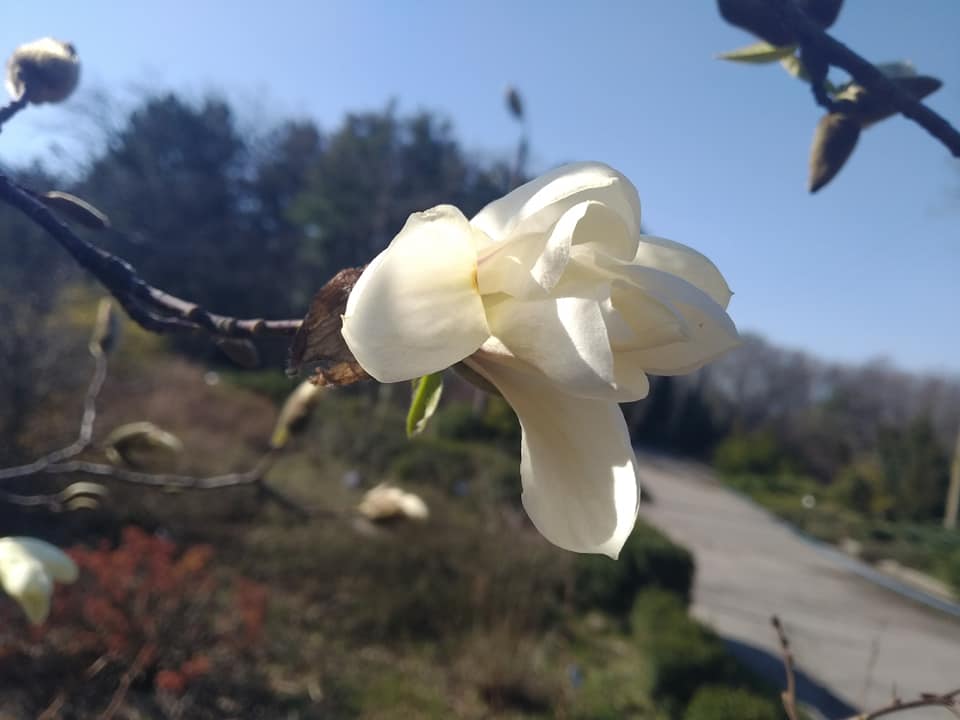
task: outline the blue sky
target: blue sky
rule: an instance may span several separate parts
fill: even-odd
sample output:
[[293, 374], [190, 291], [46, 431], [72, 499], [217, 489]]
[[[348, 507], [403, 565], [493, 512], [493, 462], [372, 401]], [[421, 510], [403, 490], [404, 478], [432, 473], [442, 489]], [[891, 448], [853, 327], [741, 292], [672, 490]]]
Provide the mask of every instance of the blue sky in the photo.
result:
[[[167, 0], [163, 3], [48, 0], [42, 3], [8, 3], [0, 30], [0, 53], [44, 34], [74, 41], [81, 55], [87, 104], [92, 88], [128, 96], [145, 88], [173, 89], [196, 96], [212, 88], [235, 100], [253, 122], [293, 115], [314, 117], [324, 128], [336, 125], [345, 111], [378, 108], [396, 97], [401, 111], [428, 107], [449, 116], [466, 147], [480, 154], [509, 155], [518, 130], [503, 109], [503, 88], [514, 83], [526, 97], [535, 171], [569, 160], [603, 160], [623, 171], [638, 187], [650, 231], [694, 246], [716, 261], [736, 293], [730, 310], [740, 329], [759, 331], [778, 343], [849, 362], [885, 356], [906, 369], [960, 371], [960, 164], [922, 130], [899, 116], [866, 131], [852, 159], [832, 184], [813, 197], [805, 191], [807, 153], [819, 112], [805, 87], [774, 66], [752, 67], [718, 62], [713, 55], [752, 41], [748, 35], [723, 23], [709, 0], [470, 2], [353, 2]], [[928, 103], [955, 123], [960, 123], [960, 4], [954, 0], [848, 0], [833, 33], [872, 61], [908, 59], [946, 84]], [[0, 158], [11, 163], [39, 153], [74, 130], [74, 116], [67, 107], [30, 110], [11, 122], [0, 137]]]

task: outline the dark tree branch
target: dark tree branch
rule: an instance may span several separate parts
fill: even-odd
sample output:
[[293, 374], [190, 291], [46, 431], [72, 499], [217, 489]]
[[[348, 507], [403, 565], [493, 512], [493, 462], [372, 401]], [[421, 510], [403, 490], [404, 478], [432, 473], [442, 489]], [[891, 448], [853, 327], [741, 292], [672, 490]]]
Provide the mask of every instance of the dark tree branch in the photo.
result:
[[[835, 39], [806, 16], [793, 0], [777, 0], [771, 3], [779, 13], [783, 22], [796, 36], [806, 57], [812, 57], [848, 72], [856, 82], [873, 92], [880, 99], [885, 100], [901, 114], [912, 120], [941, 142], [956, 157], [960, 157], [960, 132], [945, 119], [900, 87], [874, 65], [842, 43]], [[830, 100], [826, 106], [828, 110], [834, 109]], [[822, 98], [817, 97], [818, 102], [823, 106]], [[818, 86], [814, 83], [815, 95]]]
[[146, 283], [129, 263], [83, 240], [30, 191], [18, 185], [7, 176], [0, 174], [0, 200], [17, 209], [56, 240], [74, 259], [78, 264], [93, 275], [116, 299], [133, 320], [147, 330], [158, 333], [201, 332], [220, 338], [250, 338], [260, 336], [293, 336], [301, 324], [301, 320], [242, 319], [211, 313], [195, 303], [179, 298]]

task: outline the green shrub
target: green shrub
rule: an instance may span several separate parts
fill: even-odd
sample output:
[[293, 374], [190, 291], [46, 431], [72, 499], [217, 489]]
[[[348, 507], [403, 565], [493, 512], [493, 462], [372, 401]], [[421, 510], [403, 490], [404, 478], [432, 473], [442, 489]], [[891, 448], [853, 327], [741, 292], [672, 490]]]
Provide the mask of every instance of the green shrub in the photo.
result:
[[506, 500], [519, 504], [521, 489], [518, 458], [514, 455], [506, 453], [488, 444], [423, 437], [419, 437], [400, 446], [388, 468], [389, 475], [401, 484], [414, 485], [428, 485], [455, 495], [468, 494], [470, 498], [495, 503]]
[[773, 701], [744, 689], [721, 686], [703, 686], [695, 693], [683, 716], [684, 720], [779, 720], [782, 716], [779, 708]]
[[944, 562], [944, 570], [942, 575], [952, 586], [956, 595], [960, 598], [960, 548], [951, 554]]
[[323, 395], [315, 411], [307, 437], [301, 442], [311, 454], [321, 460], [333, 458], [362, 470], [376, 474], [383, 473], [399, 453], [408, 447], [408, 441], [405, 435], [405, 410], [390, 402], [380, 400], [362, 388], [345, 388]]
[[792, 463], [772, 432], [758, 431], [746, 434], [742, 433], [731, 434], [718, 445], [714, 453], [714, 465], [722, 474], [775, 474], [790, 470]]
[[457, 441], [492, 443], [513, 451], [520, 445], [520, 430], [519, 423], [513, 410], [502, 398], [495, 396], [487, 396], [483, 409], [478, 413], [471, 404], [464, 402], [452, 402], [442, 407], [431, 422], [438, 437]]
[[871, 518], [881, 518], [890, 514], [897, 501], [885, 488], [881, 468], [873, 458], [867, 457], [855, 460], [842, 469], [830, 489], [830, 497], [841, 506]]
[[649, 654], [651, 669], [651, 694], [669, 709], [675, 710], [686, 706], [698, 689], [706, 685], [726, 683], [737, 679], [737, 667], [727, 654], [722, 642], [714, 633], [697, 623], [688, 616], [686, 607], [676, 595], [660, 590], [643, 592], [637, 600], [630, 617], [632, 633]]
[[253, 371], [249, 370], [238, 370], [227, 367], [219, 371], [221, 379], [233, 386], [251, 391], [267, 397], [276, 404], [280, 406], [291, 392], [297, 387], [301, 380], [290, 378], [273, 368]]
[[471, 479], [475, 471], [474, 457], [468, 444], [461, 442], [420, 437], [413, 440], [400, 449], [390, 466], [390, 474], [402, 483], [424, 483], [439, 487], [447, 487], [457, 482]]
[[623, 548], [617, 562], [601, 556], [586, 555], [578, 556], [576, 563], [575, 596], [578, 606], [585, 608], [597, 608], [614, 614], [625, 615], [631, 608], [638, 593], [648, 588], [659, 588], [676, 595], [683, 605], [689, 602], [695, 569], [692, 555], [684, 548], [674, 543], [653, 527], [639, 520], [634, 531]]

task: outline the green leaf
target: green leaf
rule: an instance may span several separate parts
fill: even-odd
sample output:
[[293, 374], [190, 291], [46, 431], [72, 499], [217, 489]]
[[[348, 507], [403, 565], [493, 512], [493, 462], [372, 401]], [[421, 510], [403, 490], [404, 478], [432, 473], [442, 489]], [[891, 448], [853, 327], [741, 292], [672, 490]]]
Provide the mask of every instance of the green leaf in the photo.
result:
[[809, 82], [810, 78], [803, 64], [796, 55], [791, 55], [780, 59], [780, 63], [787, 72], [793, 76], [805, 82]]
[[794, 54], [796, 45], [777, 46], [764, 41], [756, 43], [718, 55], [718, 59], [737, 62], [756, 64], [764, 64], [776, 62]]
[[429, 420], [436, 410], [442, 393], [443, 385], [442, 371], [424, 376], [414, 381], [413, 397], [407, 417], [406, 430], [409, 439], [423, 432]]
[[[789, 74], [806, 83], [810, 83], [810, 77], [800, 58], [794, 54], [781, 59], [780, 64]], [[840, 89], [828, 80], [824, 80], [824, 86], [829, 93], [834, 94]]]

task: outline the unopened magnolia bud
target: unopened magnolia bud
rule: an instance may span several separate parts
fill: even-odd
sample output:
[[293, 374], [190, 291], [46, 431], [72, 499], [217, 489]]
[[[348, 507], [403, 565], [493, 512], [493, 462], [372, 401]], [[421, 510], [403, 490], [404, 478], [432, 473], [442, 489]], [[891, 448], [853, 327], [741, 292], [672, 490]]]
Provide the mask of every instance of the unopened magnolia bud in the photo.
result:
[[105, 453], [110, 461], [116, 464], [122, 464], [137, 469], [145, 469], [160, 464], [165, 465], [182, 452], [184, 446], [177, 437], [149, 422], [144, 421], [127, 424], [117, 428], [109, 435], [105, 442]]
[[861, 126], [857, 119], [841, 113], [831, 113], [824, 116], [818, 123], [810, 153], [809, 192], [814, 193], [824, 186], [838, 173], [852, 153], [860, 134]]
[[304, 428], [308, 419], [320, 397], [321, 387], [308, 380], [300, 384], [287, 399], [281, 411], [271, 438], [271, 448], [278, 449], [284, 447], [292, 436], [296, 434]]
[[110, 496], [107, 488], [101, 484], [81, 481], [72, 484], [58, 494], [58, 498], [65, 508], [70, 511], [85, 509], [90, 510], [97, 510], [105, 500]]
[[508, 86], [506, 89], [506, 101], [508, 109], [513, 117], [518, 121], [522, 121], [524, 117], [524, 110], [522, 98], [517, 89], [512, 86]]
[[77, 53], [71, 44], [47, 37], [22, 45], [14, 51], [7, 63], [6, 83], [7, 89], [12, 98], [16, 100], [24, 99], [33, 104], [60, 102], [68, 98], [77, 86], [80, 68]]
[[422, 521], [429, 517], [429, 509], [425, 502], [419, 496], [396, 487], [384, 484], [380, 484], [368, 491], [357, 507], [358, 512], [369, 520], [376, 522], [383, 522], [401, 519], [408, 519]]
[[120, 332], [120, 322], [112, 302], [106, 298], [102, 298], [98, 306], [97, 315], [90, 341], [90, 350], [92, 354], [108, 353], [114, 349], [118, 343]]
[[239, 338], [216, 338], [215, 343], [220, 350], [231, 360], [239, 366], [246, 369], [254, 369], [260, 366], [260, 356], [256, 347], [250, 340]]

